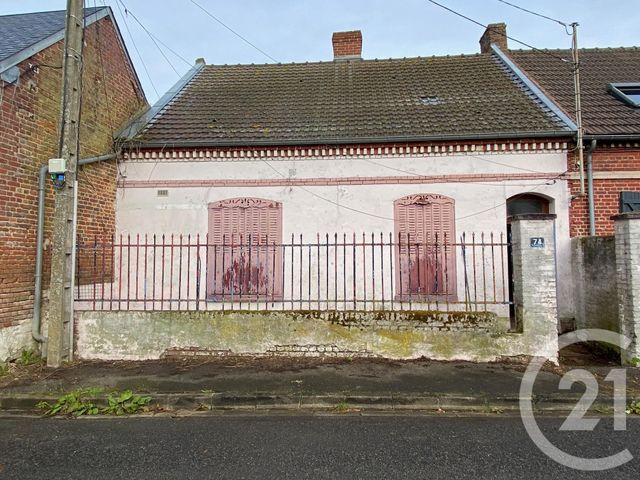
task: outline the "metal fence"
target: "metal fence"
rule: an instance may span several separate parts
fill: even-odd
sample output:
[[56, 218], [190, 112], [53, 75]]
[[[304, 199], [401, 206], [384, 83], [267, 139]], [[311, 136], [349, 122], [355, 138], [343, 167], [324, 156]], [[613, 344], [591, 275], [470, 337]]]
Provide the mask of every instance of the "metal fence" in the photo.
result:
[[295, 234], [285, 241], [266, 238], [223, 238], [221, 242], [213, 242], [203, 235], [128, 235], [106, 240], [97, 239], [77, 243], [75, 291], [76, 310], [335, 310], [486, 310], [492, 306], [509, 306], [508, 244], [504, 233], [463, 233], [456, 239], [434, 237], [418, 242], [412, 236], [378, 233], [348, 234], [316, 234], [311, 240]]

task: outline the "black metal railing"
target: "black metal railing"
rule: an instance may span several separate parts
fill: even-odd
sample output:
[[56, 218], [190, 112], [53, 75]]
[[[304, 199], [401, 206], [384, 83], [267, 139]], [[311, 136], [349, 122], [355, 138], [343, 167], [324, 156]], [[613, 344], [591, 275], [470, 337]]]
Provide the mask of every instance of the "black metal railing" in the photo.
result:
[[223, 238], [221, 242], [212, 242], [204, 235], [128, 235], [106, 240], [96, 238], [92, 241], [77, 243], [75, 294], [77, 309], [106, 310], [283, 310], [375, 310], [428, 309], [486, 310], [489, 305], [509, 305], [507, 260], [508, 244], [504, 234], [462, 234], [456, 239], [435, 236], [419, 242], [409, 234], [316, 234], [310, 241], [301, 235], [291, 235], [286, 242], [262, 237]]

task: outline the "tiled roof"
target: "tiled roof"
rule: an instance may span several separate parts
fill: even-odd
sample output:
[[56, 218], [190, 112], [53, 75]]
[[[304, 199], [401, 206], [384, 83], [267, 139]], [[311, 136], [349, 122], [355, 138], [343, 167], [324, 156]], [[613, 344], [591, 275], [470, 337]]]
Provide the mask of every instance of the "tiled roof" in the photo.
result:
[[379, 60], [336, 61], [313, 63], [220, 66], [205, 66], [167, 106], [160, 111], [132, 142], [147, 145], [228, 145], [345, 142], [431, 139], [443, 136], [461, 138], [491, 137], [498, 138], [568, 132], [567, 127], [536, 100], [508, 74], [498, 59], [491, 55], [461, 56]]
[[[608, 92], [608, 84], [613, 83], [640, 82], [640, 47], [625, 48], [583, 49], [579, 52], [580, 63], [581, 99], [583, 114], [583, 122], [586, 134], [601, 135], [626, 135], [640, 134], [640, 109], [628, 105]], [[571, 53], [567, 50], [551, 50], [552, 56], [542, 52], [530, 51], [510, 51], [509, 55], [535, 82], [575, 120], [575, 105]], [[553, 56], [558, 56], [570, 61], [562, 62]]]
[[[1, 61], [17, 53], [62, 30], [65, 28], [65, 10], [55, 11], [30, 13], [0, 16], [0, 61]], [[99, 10], [107, 7], [85, 8], [85, 17], [90, 15]]]

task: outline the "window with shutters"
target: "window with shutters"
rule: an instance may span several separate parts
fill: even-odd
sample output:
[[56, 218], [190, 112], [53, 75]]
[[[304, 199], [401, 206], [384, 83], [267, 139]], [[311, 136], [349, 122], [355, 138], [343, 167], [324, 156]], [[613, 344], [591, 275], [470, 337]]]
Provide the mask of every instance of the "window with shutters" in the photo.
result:
[[401, 198], [394, 202], [394, 211], [396, 231], [396, 271], [396, 293], [400, 298], [413, 299], [435, 299], [442, 297], [452, 300], [456, 295], [455, 209], [454, 200], [446, 196], [434, 194], [418, 194]]
[[282, 298], [282, 206], [280, 202], [256, 198], [234, 198], [209, 204], [208, 269], [207, 275], [208, 297], [215, 300], [232, 301], [237, 298], [248, 297], [255, 299], [266, 298], [264, 300]]

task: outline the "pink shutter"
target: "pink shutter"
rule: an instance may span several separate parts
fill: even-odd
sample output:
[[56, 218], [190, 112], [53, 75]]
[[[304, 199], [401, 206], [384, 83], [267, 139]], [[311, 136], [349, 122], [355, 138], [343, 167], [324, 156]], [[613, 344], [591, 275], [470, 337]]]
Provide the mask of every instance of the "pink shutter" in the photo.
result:
[[281, 271], [282, 253], [282, 205], [278, 202], [256, 198], [236, 198], [212, 203], [209, 207], [209, 283], [208, 288], [209, 296], [218, 299], [230, 300], [239, 296], [257, 298], [276, 298], [282, 296], [282, 275]]
[[[455, 207], [454, 200], [446, 196], [431, 194], [419, 194], [404, 197], [394, 202], [396, 238], [400, 245], [397, 251], [397, 269], [396, 278], [398, 294], [402, 297], [408, 296], [417, 300], [422, 296], [456, 296], [456, 268], [455, 249], [452, 245], [455, 241]], [[405, 245], [410, 237], [410, 246]]]

